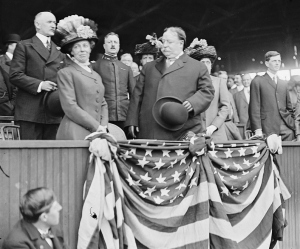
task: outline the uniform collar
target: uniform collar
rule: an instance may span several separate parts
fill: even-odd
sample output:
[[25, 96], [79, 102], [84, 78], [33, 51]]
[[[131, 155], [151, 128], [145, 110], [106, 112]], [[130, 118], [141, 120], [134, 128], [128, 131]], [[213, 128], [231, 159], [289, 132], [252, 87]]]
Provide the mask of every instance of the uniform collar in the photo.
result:
[[102, 59], [111, 60], [109, 61], [114, 61], [118, 60], [117, 56], [115, 56], [109, 55], [105, 53], [102, 57]]

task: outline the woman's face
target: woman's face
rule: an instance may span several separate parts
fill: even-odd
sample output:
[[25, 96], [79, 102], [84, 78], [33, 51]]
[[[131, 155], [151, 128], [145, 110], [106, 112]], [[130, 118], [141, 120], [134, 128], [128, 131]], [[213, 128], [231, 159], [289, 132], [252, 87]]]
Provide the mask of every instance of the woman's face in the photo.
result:
[[77, 61], [82, 62], [80, 63], [84, 63], [88, 61], [89, 61], [89, 59], [91, 51], [91, 46], [89, 41], [85, 40], [83, 40], [75, 43], [72, 48], [71, 53]]

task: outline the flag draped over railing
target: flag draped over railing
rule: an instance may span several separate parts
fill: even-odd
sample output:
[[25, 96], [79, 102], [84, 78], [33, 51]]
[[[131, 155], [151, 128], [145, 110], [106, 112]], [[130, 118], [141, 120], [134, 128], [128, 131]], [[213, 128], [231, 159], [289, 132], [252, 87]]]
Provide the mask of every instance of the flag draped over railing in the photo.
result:
[[268, 248], [278, 240], [282, 240], [283, 229], [285, 225], [284, 206], [284, 201], [290, 198], [290, 194], [282, 180], [264, 141], [241, 141], [235, 144], [231, 143], [216, 144], [200, 136], [194, 136], [188, 141], [130, 140], [117, 143], [111, 135], [104, 133], [95, 133], [90, 136], [91, 142], [90, 147], [91, 156], [85, 185], [84, 202], [78, 237], [78, 249], [84, 249], [109, 248], [113, 249], [138, 248], [184, 248], [189, 249], [204, 248], [241, 249]]

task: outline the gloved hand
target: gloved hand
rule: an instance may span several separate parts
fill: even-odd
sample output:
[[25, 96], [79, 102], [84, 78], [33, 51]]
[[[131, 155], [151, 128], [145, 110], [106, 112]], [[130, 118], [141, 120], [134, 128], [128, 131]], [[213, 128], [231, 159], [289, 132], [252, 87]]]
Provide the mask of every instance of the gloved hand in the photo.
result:
[[217, 127], [213, 125], [211, 125], [207, 127], [206, 130], [206, 135], [211, 136], [213, 133], [214, 132], [217, 130]]
[[282, 145], [281, 136], [278, 136], [277, 134], [273, 134], [269, 136], [268, 135], [266, 142], [267, 140], [267, 144], [271, 153], [275, 154], [277, 152], [278, 154], [282, 154]]

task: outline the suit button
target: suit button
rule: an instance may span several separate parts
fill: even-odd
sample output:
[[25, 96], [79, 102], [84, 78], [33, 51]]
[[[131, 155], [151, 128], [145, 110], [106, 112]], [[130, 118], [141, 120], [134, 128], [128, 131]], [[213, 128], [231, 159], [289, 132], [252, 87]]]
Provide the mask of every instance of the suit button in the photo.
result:
[[95, 92], [100, 93], [100, 91], [98, 90]]
[[99, 112], [99, 109], [94, 110], [97, 112]]
[[99, 99], [97, 97], [96, 102], [99, 103]]

